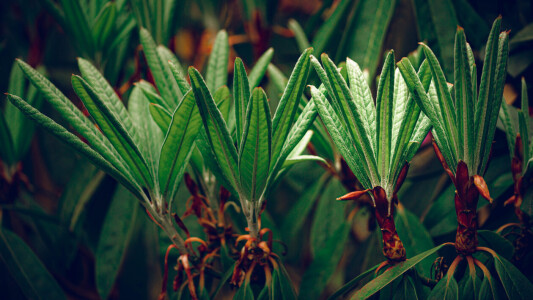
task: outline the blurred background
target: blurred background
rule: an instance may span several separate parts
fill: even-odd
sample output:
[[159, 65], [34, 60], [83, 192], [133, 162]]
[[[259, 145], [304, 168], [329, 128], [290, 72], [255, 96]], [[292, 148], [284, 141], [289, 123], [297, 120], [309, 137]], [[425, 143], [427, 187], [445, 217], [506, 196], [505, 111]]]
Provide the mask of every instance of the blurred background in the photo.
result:
[[[70, 74], [79, 74], [75, 57], [85, 57], [98, 67], [120, 96], [127, 95], [134, 83], [141, 79], [152, 81], [139, 41], [139, 26], [147, 28], [158, 44], [164, 44], [176, 54], [182, 65], [204, 69], [217, 31], [225, 28], [229, 35], [230, 47], [229, 83], [233, 77], [233, 59], [240, 56], [248, 69], [269, 47], [275, 49], [272, 63], [262, 84], [270, 98], [270, 106], [275, 107], [283, 90], [269, 75], [278, 71], [288, 77], [301, 52], [312, 45], [315, 56], [325, 52], [338, 63], [350, 57], [366, 70], [373, 93], [385, 53], [394, 48], [396, 60], [409, 55], [413, 62], [420, 62], [418, 42], [425, 42], [434, 50], [443, 66], [449, 82], [453, 80], [453, 45], [456, 26], [462, 26], [479, 65], [483, 65], [484, 47], [493, 19], [502, 14], [504, 30], [510, 30], [510, 55], [504, 96], [507, 103], [519, 105], [521, 77], [531, 84], [533, 76], [533, 2], [526, 0], [503, 1], [481, 0], [290, 0], [243, 0], [225, 1], [203, 0], [79, 0], [2, 0], [0, 6], [0, 91], [7, 92], [15, 88], [9, 83], [14, 60], [19, 57], [43, 73], [81, 109], [81, 103], [70, 86]], [[164, 257], [169, 240], [148, 218], [136, 199], [114, 181], [52, 136], [22, 117], [18, 124], [16, 161], [0, 163], [0, 218], [3, 228], [15, 233], [23, 243], [14, 245], [11, 253], [30, 265], [43, 264], [69, 299], [101, 299], [95, 284], [98, 279], [114, 282], [109, 299], [155, 299], [160, 292]], [[324, 299], [349, 280], [382, 260], [380, 236], [369, 204], [339, 203], [333, 200], [355, 188], [357, 183], [332, 146], [314, 134], [308, 152], [324, 157], [329, 164], [307, 162], [293, 167], [268, 198], [262, 226], [273, 230], [276, 252], [280, 254], [302, 299]], [[430, 143], [425, 142], [412, 162], [407, 180], [399, 193], [400, 206], [396, 223], [409, 257], [455, 237], [456, 221], [452, 185], [435, 156]], [[494, 230], [516, 218], [511, 207], [502, 204], [512, 193], [512, 178], [505, 134], [497, 130], [491, 163], [485, 178], [495, 202], [491, 207], [480, 199], [480, 228]], [[0, 259], [0, 299], [25, 299], [18, 281]], [[21, 89], [47, 115], [67, 126], [29, 85]], [[119, 264], [118, 272], [99, 274], [94, 266], [107, 263]], [[524, 254], [518, 267], [531, 279], [533, 275], [529, 256]], [[184, 186], [177, 197], [177, 212], [183, 214], [188, 192]], [[114, 239], [122, 245], [109, 253], [98, 246], [106, 239]], [[202, 228], [192, 219], [184, 219], [192, 235], [203, 236]], [[246, 225], [241, 215], [233, 214], [234, 229], [241, 232]], [[0, 107], [8, 120], [9, 110], [1, 98]], [[318, 82], [317, 75], [311, 72], [309, 84]], [[122, 232], [109, 232], [118, 227], [123, 228]]]

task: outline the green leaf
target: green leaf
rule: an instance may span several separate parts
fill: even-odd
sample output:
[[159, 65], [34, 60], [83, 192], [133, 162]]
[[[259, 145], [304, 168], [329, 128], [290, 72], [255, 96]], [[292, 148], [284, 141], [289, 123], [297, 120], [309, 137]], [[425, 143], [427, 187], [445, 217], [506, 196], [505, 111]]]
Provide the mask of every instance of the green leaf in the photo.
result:
[[150, 168], [154, 178], [155, 178], [158, 173], [158, 169], [161, 147], [164, 137], [163, 133], [151, 116], [150, 109], [151, 104], [137, 85], [131, 92], [128, 103], [129, 107], [129, 112], [134, 123], [135, 129], [139, 136], [139, 140], [138, 147]]
[[475, 148], [474, 144], [475, 138], [474, 132], [471, 127], [474, 122], [474, 110], [475, 104], [474, 100], [476, 96], [472, 92], [472, 76], [469, 65], [468, 51], [466, 43], [466, 39], [463, 28], [458, 27], [455, 39], [455, 49], [454, 53], [455, 69], [454, 78], [455, 104], [457, 115], [456, 120], [458, 135], [458, 150], [463, 153], [457, 156], [462, 157], [466, 164], [470, 166], [473, 162]]
[[168, 66], [173, 76], [174, 80], [167, 78], [167, 80], [171, 83], [170, 85], [174, 100], [172, 101], [175, 103], [179, 103], [179, 102], [188, 90], [190, 90], [190, 86], [186, 80], [182, 67], [175, 54], [169, 49], [162, 45], [158, 45], [156, 50], [162, 62]]
[[344, 296], [351, 291], [356, 288], [360, 281], [362, 280], [375, 270], [376, 270], [379, 265], [375, 265], [375, 266], [363, 272], [356, 277], [351, 280], [333, 294], [327, 299], [330, 300], [338, 299]]
[[114, 147], [126, 162], [133, 173], [137, 182], [141, 182], [149, 189], [153, 187], [153, 179], [146, 163], [136, 144], [133, 141], [131, 137], [127, 132], [124, 126], [110, 110], [85, 80], [78, 76], [72, 76], [72, 85], [74, 89], [95, 121], [104, 133]]
[[[494, 21], [487, 43], [485, 58], [483, 67], [478, 99], [477, 99], [475, 115], [475, 134], [476, 138], [475, 143], [475, 160], [474, 171], [478, 173], [478, 168], [484, 158], [483, 155], [485, 140], [489, 138], [489, 134], [488, 129], [491, 117], [490, 114], [491, 110], [491, 106], [493, 103], [492, 99], [495, 95], [496, 72], [498, 56], [498, 39], [501, 23], [501, 16]], [[488, 141], [488, 143], [492, 144], [492, 139]], [[501, 102], [501, 94], [499, 99]]]
[[295, 300], [297, 299], [293, 284], [291, 279], [281, 260], [277, 257], [276, 261], [278, 265], [278, 268], [274, 267], [274, 271], [278, 280], [278, 284], [280, 288], [281, 295], [282, 295], [284, 300]]
[[216, 104], [199, 72], [192, 67], [189, 67], [189, 74], [193, 91], [204, 125], [209, 143], [222, 172], [222, 175], [226, 177], [234, 189], [239, 191], [238, 186], [239, 179], [238, 166], [238, 159], [237, 152], [230, 135], [223, 117]]
[[355, 12], [351, 19], [346, 31], [337, 56], [338, 59], [345, 56], [349, 57], [358, 63], [364, 69], [369, 69], [369, 78], [373, 78], [382, 52], [382, 48], [390, 21], [393, 15], [396, 4], [396, 0], [381, 0], [377, 1], [369, 0], [363, 0], [358, 2]]
[[273, 57], [274, 52], [274, 48], [270, 48], [261, 55], [250, 72], [248, 78], [250, 85], [250, 90], [260, 85], [261, 82]]
[[239, 170], [241, 186], [249, 201], [255, 201], [259, 200], [265, 187], [269, 172], [271, 153], [272, 127], [269, 107], [267, 97], [262, 88], [255, 88], [248, 104], [246, 119], [241, 145], [239, 152]]
[[4, 113], [0, 109], [0, 159], [9, 166], [15, 163], [15, 157], [13, 140], [8, 126], [4, 117]]
[[[361, 116], [368, 136], [372, 137], [376, 136], [376, 110], [370, 89], [366, 81], [365, 77], [358, 64], [347, 57], [346, 64], [346, 68], [350, 86], [350, 89], [353, 95], [358, 111], [362, 111]], [[374, 142], [373, 146], [374, 150], [377, 146]]]
[[77, 1], [61, 0], [61, 7], [63, 8], [66, 25], [65, 30], [72, 32], [72, 36], [77, 42], [76, 47], [77, 45], [78, 50], [89, 55], [89, 56], [93, 56], [95, 51], [95, 41], [91, 32], [88, 21], [87, 16], [85, 12], [80, 5], [81, 3]]
[[[344, 218], [344, 214], [346, 203], [337, 201], [335, 199], [348, 192], [346, 190], [340, 181], [332, 178], [324, 188], [317, 205], [310, 233], [310, 249], [312, 254], [315, 254], [326, 245], [332, 244], [334, 245], [337, 243], [330, 240], [331, 233], [335, 232], [344, 225], [348, 223]], [[341, 235], [336, 237], [340, 239]], [[344, 243], [340, 243], [340, 245], [344, 245]]]
[[365, 171], [373, 184], [374, 185], [379, 185], [379, 174], [376, 160], [376, 156], [371, 142], [372, 138], [367, 135], [364, 127], [362, 121], [361, 113], [357, 109], [350, 91], [347, 86], [346, 82], [337, 68], [327, 55], [322, 55], [322, 61], [327, 75], [327, 79], [324, 78], [323, 72], [317, 62], [313, 63], [328, 93], [332, 99], [338, 115], [342, 118], [347, 130], [350, 135], [355, 146], [355, 151], [362, 154], [361, 156], [366, 163], [362, 164]]
[[78, 58], [78, 65], [83, 77], [87, 82], [91, 86], [107, 108], [114, 116], [117, 119], [123, 124], [127, 132], [129, 133], [136, 144], [140, 146], [141, 142], [138, 132], [134, 126], [129, 114], [124, 105], [109, 83], [105, 79], [97, 69], [88, 61], [82, 58]]
[[168, 63], [168, 59], [166, 60], [161, 56], [153, 39], [148, 30], [144, 28], [140, 28], [140, 40], [143, 47], [143, 51], [147, 62], [154, 79], [159, 92], [164, 100], [165, 105], [163, 105], [167, 110], [172, 110], [177, 106], [177, 101], [176, 97], [180, 91], [171, 71]]
[[511, 112], [514, 115], [518, 116], [515, 108], [508, 104], [504, 101], [501, 106], [499, 117], [504, 127], [506, 135], [509, 153], [511, 157], [514, 153], [514, 149], [515, 145], [516, 135], [519, 131], [514, 125], [514, 121], [511, 117]]
[[[319, 299], [328, 281], [333, 275], [342, 256], [346, 241], [347, 240], [350, 228], [349, 223], [343, 222], [344, 220], [342, 216], [340, 218], [341, 223], [339, 227], [333, 231], [330, 231], [328, 239], [324, 241], [321, 247], [315, 250], [316, 252], [313, 261], [306, 270], [303, 276], [298, 299]], [[321, 201], [326, 200], [327, 202], [334, 201], [333, 199], [323, 199]], [[315, 218], [315, 222], [321, 223], [322, 220]], [[328, 202], [327, 206], [335, 206]]]
[[142, 190], [136, 182], [132, 180], [132, 176], [119, 170], [99, 154], [99, 153], [92, 149], [73, 134], [69, 132], [63, 127], [55, 122], [32, 107], [19, 97], [12, 95], [8, 95], [8, 99], [25, 114], [58, 138], [73, 148], [81, 154], [87, 157], [91, 162], [116, 179], [140, 199], [143, 199], [142, 194]]
[[392, 268], [388, 270], [368, 283], [362, 288], [355, 293], [352, 299], [362, 299], [367, 298], [371, 296], [377, 292], [403, 274], [407, 271], [415, 266], [423, 260], [439, 250], [445, 245], [443, 244], [422, 253], [410, 259], [400, 263], [396, 265]]
[[243, 64], [240, 58], [235, 58], [234, 71], [233, 91], [234, 95], [234, 105], [236, 124], [236, 134], [238, 146], [240, 147], [240, 144], [244, 130], [244, 125], [246, 118], [246, 112], [248, 104], [250, 97], [250, 87], [248, 82], [248, 78]]
[[[434, 245], [431, 237], [415, 215], [407, 210], [401, 205], [399, 205], [396, 213], [395, 220], [396, 228], [399, 236], [406, 250], [407, 257], [412, 257], [428, 250], [432, 249]], [[438, 256], [432, 254], [429, 259], [423, 261], [416, 266], [419, 273], [423, 274], [427, 277], [429, 277], [432, 264]]]
[[489, 299], [499, 299], [500, 290], [498, 286], [498, 283], [495, 282], [493, 278], [489, 277], [484, 277], [481, 283], [479, 295], [478, 299], [482, 300]]
[[168, 199], [173, 199], [185, 170], [195, 141], [202, 124], [201, 117], [195, 99], [193, 91], [189, 91], [175, 111], [163, 144], [159, 164], [159, 179], [163, 196]]
[[211, 92], [226, 84], [228, 75], [229, 46], [227, 31], [222, 30], [217, 33], [211, 54], [210, 54], [207, 66], [206, 75], [206, 80], [207, 86]]
[[97, 49], [102, 49], [106, 43], [115, 26], [116, 16], [117, 18], [116, 12], [117, 14], [116, 6], [115, 2], [107, 2], [103, 7], [97, 17], [92, 27], [93, 38]]
[[162, 131], [166, 134], [170, 125], [172, 119], [172, 115], [163, 107], [157, 104], [151, 103], [150, 102], [149, 109], [150, 113], [153, 119]]
[[497, 272], [502, 284], [508, 299], [529, 299], [533, 293], [533, 284], [512, 264], [504, 258], [498, 255], [493, 255], [495, 268]]
[[[423, 45], [424, 52], [430, 67], [437, 94], [439, 106], [442, 113], [441, 119], [443, 120], [444, 129], [446, 135], [442, 137], [448, 139], [455, 158], [458, 159], [464, 160], [462, 145], [459, 140], [458, 130], [456, 126], [456, 112], [453, 99], [449, 91], [448, 84], [446, 81], [444, 74], [436, 56], [429, 47]], [[456, 161], [452, 161], [447, 163], [450, 164], [456, 165]]]
[[349, 0], [341, 0], [337, 5], [334, 11], [318, 30], [312, 42], [312, 46], [316, 51], [316, 53], [322, 53], [325, 49], [338, 26], [340, 25], [340, 22], [344, 15], [350, 11], [348, 9], [353, 2]]
[[[18, 60], [18, 65], [37, 89], [42, 93], [44, 97], [61, 116], [67, 120], [74, 130], [87, 139], [91, 146], [117, 169], [121, 172], [128, 173], [128, 169], [124, 161], [112, 145], [87, 117], [67, 98], [49, 81], [45, 77], [21, 60]], [[25, 114], [25, 110], [21, 109]]]
[[459, 299], [459, 290], [457, 282], [453, 275], [448, 274], [446, 277], [442, 278], [433, 289], [428, 298], [429, 299], [442, 299], [446, 300]]
[[293, 33], [297, 43], [299, 51], [302, 52], [304, 51], [311, 46], [303, 29], [297, 21], [291, 18], [288, 22], [288, 27]]
[[394, 99], [393, 100], [394, 90], [394, 52], [390, 51], [386, 58], [379, 82], [378, 87], [376, 103], [377, 118], [376, 123], [376, 147], [375, 152], [377, 157], [378, 169], [382, 182], [388, 182], [389, 170], [391, 158], [391, 150], [392, 136]]
[[366, 189], [372, 187], [370, 179], [360, 162], [364, 160], [360, 156], [360, 151], [353, 151], [353, 147], [354, 143], [344, 127], [341, 123], [339, 118], [333, 109], [331, 105], [320, 91], [313, 86], [311, 86], [311, 92], [318, 109], [319, 114], [336, 146], [350, 168], [354, 173], [357, 178]]
[[48, 271], [43, 264], [31, 249], [23, 240], [14, 233], [4, 228], [0, 228], [0, 257], [3, 261], [8, 271], [20, 288], [21, 292], [29, 299], [67, 299], [61, 288], [52, 275]]
[[[296, 118], [296, 113], [298, 108], [298, 104], [302, 95], [307, 82], [310, 66], [310, 54], [314, 51], [310, 48], [303, 52], [295, 66], [283, 93], [275, 113], [272, 123], [273, 132], [272, 137], [271, 157], [279, 157], [287, 138]], [[271, 164], [275, 163], [274, 159]]]
[[102, 227], [95, 255], [95, 260], [96, 284], [99, 294], [102, 299], [107, 299], [113, 287], [118, 274], [133, 232], [136, 214], [139, 205], [136, 199], [125, 189], [119, 186], [115, 192], [110, 206], [106, 214]]
[[[533, 154], [533, 143], [531, 143], [529, 131], [531, 127], [531, 122], [529, 112], [529, 100], [527, 90], [527, 85], [524, 77], [521, 80], [521, 109], [522, 121], [520, 121], [524, 124], [520, 127], [520, 133], [522, 137], [523, 135], [522, 142], [524, 149], [524, 158], [527, 159], [531, 158]], [[525, 171], [525, 165], [524, 168]]]

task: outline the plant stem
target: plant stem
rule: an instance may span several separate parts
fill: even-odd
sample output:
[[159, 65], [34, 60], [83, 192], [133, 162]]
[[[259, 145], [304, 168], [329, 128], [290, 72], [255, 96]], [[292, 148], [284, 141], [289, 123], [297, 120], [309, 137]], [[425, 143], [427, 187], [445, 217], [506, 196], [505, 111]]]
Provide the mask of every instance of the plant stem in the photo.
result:
[[456, 191], [455, 196], [455, 205], [458, 224], [455, 245], [457, 252], [466, 255], [470, 255], [476, 251], [476, 247], [478, 243], [477, 236], [477, 206], [479, 195], [477, 188], [471, 183], [464, 191], [460, 193]]

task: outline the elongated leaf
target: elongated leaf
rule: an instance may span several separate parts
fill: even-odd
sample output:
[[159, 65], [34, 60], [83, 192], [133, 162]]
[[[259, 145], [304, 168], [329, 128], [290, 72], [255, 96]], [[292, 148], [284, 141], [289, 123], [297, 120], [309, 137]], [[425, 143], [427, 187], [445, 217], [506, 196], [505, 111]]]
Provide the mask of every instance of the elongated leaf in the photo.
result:
[[0, 109], [0, 159], [9, 166], [15, 162], [14, 143], [8, 126], [3, 113]]
[[163, 107], [157, 104], [155, 104], [151, 103], [149, 106], [149, 110], [151, 115], [153, 119], [162, 131], [166, 134], [170, 125], [172, 119], [172, 115]]
[[[301, 96], [306, 85], [310, 67], [310, 55], [312, 52], [312, 47], [303, 52], [295, 66], [276, 110], [272, 123], [273, 134], [272, 135], [272, 157], [278, 157], [282, 149], [291, 128], [296, 118], [296, 114]], [[276, 161], [271, 161], [272, 165]]]
[[[362, 121], [361, 113], [357, 109], [350, 91], [347, 86], [346, 82], [337, 68], [327, 55], [323, 54], [321, 58], [327, 75], [328, 80], [321, 79], [325, 86], [327, 91], [336, 107], [337, 113], [341, 118], [346, 126], [347, 131], [350, 135], [355, 146], [355, 151], [362, 154], [361, 156], [364, 160], [363, 168], [374, 185], [378, 185], [380, 181], [378, 180], [379, 172], [377, 167], [376, 156], [372, 147], [371, 139], [366, 133]], [[319, 76], [323, 77], [322, 72], [318, 65], [314, 68], [319, 72]]]
[[438, 97], [440, 110], [442, 113], [441, 119], [442, 119], [447, 139], [448, 139], [456, 158], [464, 160], [462, 149], [460, 149], [461, 144], [459, 140], [458, 130], [456, 124], [456, 113], [454, 103], [448, 88], [448, 84], [445, 78], [444, 73], [435, 55], [428, 46], [423, 45], [424, 52], [430, 67], [433, 79]]
[[52, 275], [48, 271], [39, 259], [25, 242], [14, 233], [4, 228], [0, 228], [0, 256], [7, 268], [7, 270], [15, 280], [23, 294], [29, 299], [67, 299], [61, 288]]
[[[476, 139], [475, 144], [475, 171], [477, 172], [478, 167], [481, 163], [485, 143], [485, 141], [488, 137], [488, 132], [490, 120], [490, 113], [491, 97], [495, 96], [495, 83], [498, 54], [498, 39], [501, 23], [501, 16], [494, 21], [494, 22], [487, 41], [485, 58], [482, 73], [479, 91], [479, 94], [476, 105], [475, 118]], [[486, 142], [491, 144], [492, 140]]]
[[229, 50], [229, 45], [227, 32], [224, 30], [222, 30], [217, 33], [211, 54], [210, 54], [207, 66], [206, 75], [206, 84], [210, 91], [214, 91], [225, 84], [226, 86], [228, 70]]
[[257, 61], [254, 66], [251, 70], [249, 74], [248, 78], [250, 85], [250, 90], [260, 85], [261, 82], [266, 72], [274, 53], [274, 48], [269, 48]]
[[93, 163], [104, 171], [109, 174], [126, 187], [135, 195], [140, 199], [143, 199], [142, 195], [142, 191], [138, 184], [133, 180], [131, 175], [118, 170], [109, 162], [98, 153], [83, 142], [76, 136], [68, 131], [63, 127], [55, 122], [32, 107], [19, 97], [12, 95], [8, 95], [8, 99], [25, 114], [58, 138], [73, 148], [81, 154], [85, 156]]
[[203, 121], [210, 147], [214, 153], [223, 175], [227, 178], [234, 189], [239, 191], [238, 186], [239, 179], [238, 166], [238, 159], [237, 152], [230, 135], [223, 117], [216, 104], [199, 72], [192, 67], [189, 67], [189, 74], [194, 95]]
[[355, 293], [352, 299], [365, 299], [371, 296], [403, 274], [410, 269], [419, 263], [424, 259], [441, 249], [445, 245], [439, 245], [439, 246], [424, 252], [410, 259], [400, 263], [385, 272], [368, 283], [362, 288]]
[[293, 33], [299, 50], [302, 52], [304, 51], [311, 46], [303, 29], [297, 21], [291, 18], [288, 22], [288, 27]]
[[162, 131], [151, 116], [150, 108], [151, 104], [137, 85], [132, 91], [129, 98], [129, 112], [134, 123], [135, 129], [138, 133], [139, 137], [139, 149], [150, 168], [152, 176], [156, 179], [158, 172], [158, 168], [161, 146], [163, 142], [164, 135]]
[[174, 78], [175, 84], [170, 77], [166, 79], [170, 82], [171, 91], [173, 95], [173, 103], [179, 103], [179, 102], [190, 88], [189, 84], [186, 80], [182, 67], [175, 54], [170, 50], [162, 45], [158, 45], [156, 50], [163, 64], [166, 64], [169, 68]]
[[394, 52], [390, 51], [386, 58], [378, 86], [376, 105], [377, 116], [376, 125], [376, 143], [377, 147], [375, 151], [378, 165], [378, 169], [382, 182], [387, 182], [391, 156], [392, 130], [393, 125], [394, 91]]
[[[366, 82], [365, 76], [357, 63], [347, 57], [346, 63], [348, 79], [350, 84], [350, 89], [353, 95], [355, 104], [357, 105], [358, 110], [362, 112], [363, 126], [364, 124], [368, 136], [372, 137], [376, 136], [376, 110], [370, 90]], [[377, 149], [377, 145], [374, 142], [373, 149]]]
[[44, 97], [79, 134], [86, 138], [93, 148], [115, 167], [120, 171], [124, 173], [129, 173], [129, 169], [124, 161], [110, 143], [88, 118], [84, 116], [82, 112], [67, 98], [46, 78], [23, 61], [18, 60], [18, 65], [30, 80], [38, 89], [42, 93]]
[[200, 114], [195, 99], [193, 91], [189, 91], [175, 111], [163, 144], [159, 164], [159, 176], [162, 194], [171, 200], [178, 187], [185, 170], [193, 145], [202, 123]]
[[78, 57], [78, 65], [83, 77], [99, 96], [103, 103], [115, 117], [117, 119], [122, 123], [127, 131], [131, 136], [136, 145], [140, 146], [141, 142], [138, 132], [134, 126], [129, 114], [122, 102], [111, 86], [94, 66], [88, 61]]
[[102, 299], [107, 299], [112, 289], [118, 274], [130, 240], [134, 229], [135, 219], [139, 205], [135, 198], [125, 189], [119, 186], [115, 192], [110, 206], [104, 220], [95, 256], [96, 266], [95, 264], [96, 280], [96, 284], [99, 294]]
[[72, 76], [72, 85], [74, 89], [95, 121], [115, 148], [125, 160], [138, 182], [142, 182], [147, 188], [153, 188], [153, 180], [148, 167], [142, 155], [130, 136], [125, 129], [123, 125], [109, 109], [90, 86], [80, 76]]
[[494, 263], [495, 267], [504, 289], [508, 299], [529, 299], [533, 292], [533, 284], [512, 264], [504, 258], [498, 255], [494, 256]]
[[433, 299], [454, 300], [459, 299], [459, 291], [458, 284], [453, 275], [449, 275], [443, 278], [442, 278], [434, 288], [430, 294], [428, 299]]
[[493, 82], [490, 84], [495, 87], [492, 91], [491, 100], [489, 103], [489, 109], [486, 120], [488, 121], [486, 131], [487, 137], [486, 135], [487, 140], [483, 140], [484, 144], [482, 148], [483, 154], [482, 159], [479, 163], [479, 174], [483, 174], [487, 167], [488, 161], [492, 147], [492, 142], [494, 137], [498, 115], [503, 98], [503, 91], [507, 74], [507, 66], [509, 50], [509, 32], [503, 32], [499, 34], [498, 45], [498, 55], [496, 65], [496, 75]]
[[344, 15], [348, 13], [350, 5], [353, 2], [349, 0], [342, 0], [336, 7], [334, 11], [331, 15], [318, 30], [312, 42], [312, 46], [316, 51], [316, 53], [322, 53], [326, 48], [331, 38], [334, 34], [333, 33], [336, 29]]
[[236, 135], [239, 148], [240, 144], [244, 130], [244, 125], [246, 118], [246, 112], [248, 104], [250, 97], [250, 87], [248, 82], [248, 78], [241, 59], [235, 59], [234, 76], [233, 86], [234, 100], [234, 105], [236, 124]]
[[342, 125], [339, 118], [323, 94], [313, 86], [311, 86], [311, 92], [318, 109], [319, 114], [336, 146], [348, 165], [365, 189], [372, 187], [370, 179], [360, 163], [362, 159], [359, 151], [353, 151], [353, 142], [350, 136]]
[[[321, 294], [329, 279], [333, 274], [341, 258], [345, 246], [345, 242], [348, 236], [349, 228], [348, 223], [343, 223], [334, 231], [330, 231], [330, 235], [323, 245], [326, 245], [315, 250], [316, 252], [314, 259], [303, 275], [302, 282], [298, 299], [319, 299]], [[314, 221], [321, 222], [320, 218]], [[332, 201], [332, 199], [322, 199], [324, 200], [328, 200]]]
[[266, 95], [261, 88], [255, 88], [248, 104], [246, 119], [241, 145], [239, 152], [239, 168], [240, 180], [243, 191], [251, 201], [257, 201], [261, 196], [267, 180], [269, 172], [271, 153], [271, 149], [272, 129], [270, 113]]
[[352, 290], [356, 288], [360, 281], [363, 279], [375, 270], [376, 270], [379, 265], [375, 265], [375, 266], [367, 270], [360, 274], [356, 277], [351, 280], [329, 297], [328, 300], [332, 300], [337, 299], [340, 297], [342, 297], [348, 293]]
[[468, 51], [463, 28], [458, 28], [455, 39], [455, 48], [454, 59], [455, 63], [454, 86], [457, 116], [457, 122], [459, 151], [463, 152], [461, 156], [467, 165], [472, 165], [474, 158], [474, 154], [475, 148], [474, 143], [475, 139], [474, 132], [470, 127], [474, 122], [474, 110], [475, 104], [474, 99], [475, 95], [471, 92], [473, 88], [472, 85], [471, 71], [469, 65]]
[[64, 19], [66, 22], [66, 26], [65, 30], [72, 32], [72, 36], [76, 39], [78, 48], [78, 50], [89, 55], [90, 56], [94, 55], [95, 47], [95, 43], [89, 25], [86, 13], [81, 6], [81, 2], [75, 1], [61, 0], [61, 6], [64, 12]]
[[116, 19], [116, 6], [115, 2], [107, 2], [104, 6], [96, 18], [95, 22], [92, 28], [93, 38], [97, 49], [101, 49], [105, 44], [108, 39], [114, 28], [115, 23]]
[[168, 60], [164, 61], [157, 50], [157, 47], [148, 30], [144, 28], [140, 28], [140, 40], [143, 47], [143, 51], [151, 72], [155, 80], [158, 90], [165, 102], [164, 107], [170, 110], [173, 110], [177, 104], [176, 96], [178, 95], [179, 89], [177, 83], [174, 79], [169, 67]]
[[355, 13], [351, 18], [350, 24], [348, 24], [347, 29], [340, 47], [341, 51], [338, 52], [337, 59], [349, 57], [358, 63], [364, 69], [369, 70], [369, 78], [373, 78], [377, 68], [382, 51], [382, 47], [390, 20], [391, 20], [396, 4], [396, 0], [381, 0], [377, 1], [369, 0], [363, 0], [358, 2]]
[[501, 111], [500, 109], [499, 117], [502, 122], [504, 126], [507, 140], [508, 147], [510, 155], [514, 154], [515, 141], [516, 137], [516, 133], [519, 132], [514, 123], [511, 117], [511, 112], [515, 112], [515, 108], [511, 106], [504, 102], [503, 102], [501, 106]]

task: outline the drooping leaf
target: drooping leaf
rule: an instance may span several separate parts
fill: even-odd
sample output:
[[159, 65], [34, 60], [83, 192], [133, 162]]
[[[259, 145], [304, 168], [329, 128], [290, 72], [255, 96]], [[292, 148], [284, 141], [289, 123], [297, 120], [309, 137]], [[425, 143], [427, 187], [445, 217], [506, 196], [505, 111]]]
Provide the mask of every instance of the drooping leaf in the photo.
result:
[[95, 260], [96, 284], [98, 292], [102, 299], [107, 299], [112, 289], [117, 277], [129, 243], [134, 227], [136, 212], [139, 206], [138, 201], [125, 189], [119, 186], [115, 192], [103, 223], [97, 249], [95, 255]]
[[149, 188], [153, 187], [153, 179], [145, 160], [140, 152], [139, 148], [134, 142], [124, 127], [124, 126], [110, 110], [87, 82], [78, 76], [72, 76], [72, 85], [74, 89], [95, 121], [104, 133], [111, 143], [128, 165], [134, 175], [137, 182], [142, 182], [145, 187]]
[[503, 286], [505, 293], [509, 299], [529, 299], [533, 292], [533, 284], [511, 263], [504, 258], [498, 255], [494, 256], [494, 265]]
[[32, 107], [19, 97], [12, 95], [8, 95], [8, 99], [25, 114], [58, 138], [89, 159], [93, 163], [104, 171], [112, 176], [131, 191], [135, 195], [140, 199], [143, 199], [142, 195], [142, 191], [139, 185], [132, 179], [132, 175], [120, 171], [97, 152], [83, 142], [76, 136], [55, 122]]
[[67, 299], [61, 288], [52, 275], [48, 271], [43, 264], [31, 249], [23, 240], [14, 233], [4, 228], [0, 228], [0, 257], [3, 261], [8, 271], [14, 279], [23, 294], [29, 299]]
[[431, 255], [441, 249], [445, 245], [439, 245], [439, 246], [424, 252], [396, 265], [392, 268], [386, 271], [368, 283], [362, 288], [355, 293], [352, 299], [368, 298], [390, 283], [403, 274], [408, 270], [415, 266], [423, 260]]

